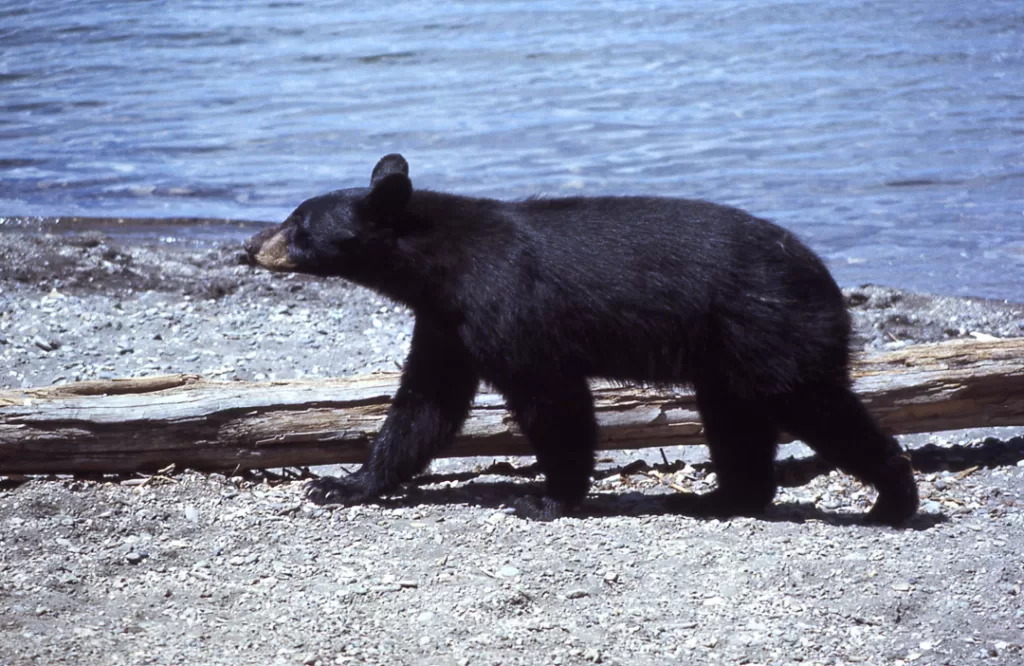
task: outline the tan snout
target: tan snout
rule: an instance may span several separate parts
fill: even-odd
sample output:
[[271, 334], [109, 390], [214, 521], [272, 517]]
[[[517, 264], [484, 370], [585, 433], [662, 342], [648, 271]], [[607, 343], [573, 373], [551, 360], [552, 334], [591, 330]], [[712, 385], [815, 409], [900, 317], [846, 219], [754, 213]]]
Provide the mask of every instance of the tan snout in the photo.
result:
[[252, 263], [272, 271], [294, 271], [297, 265], [290, 260], [288, 250], [289, 241], [286, 231], [280, 228], [271, 228], [256, 234], [245, 243], [245, 249]]

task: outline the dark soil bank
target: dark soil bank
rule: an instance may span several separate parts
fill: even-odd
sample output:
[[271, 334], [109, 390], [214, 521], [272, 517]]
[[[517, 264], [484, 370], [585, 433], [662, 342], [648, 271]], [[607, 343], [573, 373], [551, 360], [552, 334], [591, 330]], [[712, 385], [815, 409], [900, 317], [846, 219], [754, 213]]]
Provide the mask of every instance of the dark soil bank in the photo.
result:
[[[766, 517], [720, 522], [662, 513], [656, 500], [674, 485], [701, 492], [713, 486], [714, 475], [689, 446], [663, 450], [669, 465], [656, 470], [632, 460], [661, 460], [661, 452], [607, 454], [585, 516], [538, 524], [510, 516], [503, 506], [532, 481], [486, 461], [445, 461], [406, 499], [338, 510], [305, 503], [301, 481], [259, 474], [236, 477], [190, 473], [146, 479], [0, 479], [0, 664], [848, 664], [1016, 664], [1024, 662], [1024, 513], [1024, 428], [917, 436], [914, 459], [922, 492], [922, 514], [904, 531], [865, 526], [858, 518], [873, 500], [872, 492], [842, 475], [791, 462], [780, 464], [788, 484]], [[412, 330], [407, 310], [344, 282], [274, 275], [239, 264], [240, 247], [119, 244], [97, 234], [57, 236], [0, 233], [0, 388], [32, 386], [104, 377], [193, 372], [228, 380], [328, 376], [398, 369]], [[1024, 305], [927, 296], [878, 287], [846, 289], [861, 347], [878, 348], [951, 338], [1024, 336]]]

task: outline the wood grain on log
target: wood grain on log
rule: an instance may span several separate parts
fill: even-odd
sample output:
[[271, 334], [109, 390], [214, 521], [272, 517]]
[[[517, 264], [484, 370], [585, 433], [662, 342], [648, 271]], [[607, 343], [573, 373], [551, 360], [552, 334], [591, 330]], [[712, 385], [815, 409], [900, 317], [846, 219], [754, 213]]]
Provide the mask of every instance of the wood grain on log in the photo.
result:
[[[255, 383], [206, 381], [194, 375], [122, 379], [0, 392], [0, 473], [149, 472], [173, 463], [180, 468], [220, 470], [361, 462], [381, 423], [399, 378], [396, 373], [342, 379], [279, 381]], [[866, 354], [855, 363], [855, 388], [886, 429], [895, 434], [990, 426], [1024, 425], [1024, 338], [984, 342], [960, 341], [907, 347], [896, 351]], [[594, 392], [603, 449], [622, 449], [702, 443], [700, 422], [691, 393], [661, 388], [622, 387], [595, 382]], [[478, 456], [530, 454], [529, 447], [506, 412], [500, 395], [481, 392], [459, 437], [443, 456]]]

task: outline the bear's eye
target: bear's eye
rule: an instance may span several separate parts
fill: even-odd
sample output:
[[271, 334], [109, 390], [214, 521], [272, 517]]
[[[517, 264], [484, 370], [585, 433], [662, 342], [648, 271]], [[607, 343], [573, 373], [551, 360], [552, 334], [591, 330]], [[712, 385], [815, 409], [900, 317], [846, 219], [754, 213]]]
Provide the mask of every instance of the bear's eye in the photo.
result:
[[308, 230], [300, 225], [294, 227], [292, 232], [291, 241], [293, 245], [300, 248], [304, 248], [309, 246], [311, 242], [311, 236]]

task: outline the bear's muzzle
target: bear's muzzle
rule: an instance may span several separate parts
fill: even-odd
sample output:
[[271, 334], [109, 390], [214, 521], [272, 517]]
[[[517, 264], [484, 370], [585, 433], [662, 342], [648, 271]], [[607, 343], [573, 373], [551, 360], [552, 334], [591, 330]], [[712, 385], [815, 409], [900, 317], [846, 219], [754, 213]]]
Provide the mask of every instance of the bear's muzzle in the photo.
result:
[[290, 259], [288, 250], [289, 242], [287, 231], [278, 226], [258, 233], [245, 242], [244, 246], [251, 264], [255, 265], [274, 271], [294, 271], [297, 265]]

